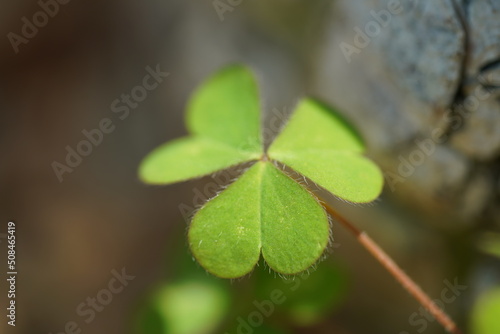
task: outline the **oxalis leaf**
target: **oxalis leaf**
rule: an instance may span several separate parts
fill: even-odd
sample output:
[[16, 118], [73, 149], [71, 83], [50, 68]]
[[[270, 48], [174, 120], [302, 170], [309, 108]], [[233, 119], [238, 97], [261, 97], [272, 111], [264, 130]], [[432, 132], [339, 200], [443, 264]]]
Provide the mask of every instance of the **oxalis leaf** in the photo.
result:
[[204, 268], [215, 275], [226, 278], [236, 278], [249, 273], [257, 263], [261, 254], [269, 266], [276, 271], [285, 274], [293, 274], [304, 270], [316, 262], [326, 248], [329, 237], [329, 225], [326, 213], [315, 197], [299, 184], [279, 170], [270, 160], [282, 162], [344, 200], [361, 203], [372, 201], [380, 194], [384, 179], [377, 166], [361, 155], [364, 150], [362, 141], [352, 128], [330, 109], [310, 99], [302, 100], [281, 134], [277, 138], [266, 155], [262, 147], [257, 86], [249, 70], [241, 66], [231, 66], [218, 72], [197, 90], [188, 106], [187, 123], [191, 136], [170, 142], [153, 151], [141, 164], [140, 175], [143, 181], [154, 184], [168, 184], [206, 175], [236, 164], [257, 160], [253, 166], [217, 197], [210, 201], [195, 214], [188, 234], [191, 251]]

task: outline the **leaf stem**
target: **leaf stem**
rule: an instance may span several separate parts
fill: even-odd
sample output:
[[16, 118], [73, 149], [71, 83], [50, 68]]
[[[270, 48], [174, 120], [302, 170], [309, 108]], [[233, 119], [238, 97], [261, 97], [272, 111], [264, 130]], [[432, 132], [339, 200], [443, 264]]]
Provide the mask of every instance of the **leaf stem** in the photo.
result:
[[462, 332], [448, 315], [432, 301], [430, 297], [400, 268], [384, 250], [363, 231], [360, 230], [350, 222], [342, 216], [334, 209], [323, 200], [323, 205], [329, 214], [336, 219], [353, 234], [363, 247], [369, 251], [382, 265], [419, 303], [450, 333], [455, 334], [462, 334]]

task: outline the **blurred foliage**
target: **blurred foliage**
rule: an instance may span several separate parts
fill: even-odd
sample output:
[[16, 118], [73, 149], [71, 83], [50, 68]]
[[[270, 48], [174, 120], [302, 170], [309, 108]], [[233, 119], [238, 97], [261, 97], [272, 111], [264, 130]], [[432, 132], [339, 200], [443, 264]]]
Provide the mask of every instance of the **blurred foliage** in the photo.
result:
[[184, 248], [179, 247], [177, 254], [185, 254], [178, 257], [176, 275], [153, 290], [145, 305], [139, 310], [136, 320], [135, 333], [146, 334], [177, 334], [242, 333], [284, 334], [291, 333], [294, 326], [303, 327], [315, 325], [326, 319], [342, 302], [347, 291], [347, 275], [342, 267], [331, 261], [324, 261], [316, 269], [296, 276], [282, 277], [270, 273], [263, 263], [248, 277], [232, 282], [209, 275], [186, 253]]
[[[481, 334], [500, 333], [500, 285], [487, 290], [481, 294], [475, 304], [471, 317], [471, 324], [472, 328], [471, 332], [474, 334]], [[500, 258], [500, 234], [492, 232], [485, 232], [480, 235], [477, 241], [478, 248], [485, 253]]]
[[485, 253], [495, 256], [500, 257], [500, 233], [487, 232], [482, 234], [481, 234], [477, 242], [479, 249]]
[[158, 290], [154, 295], [153, 299], [148, 307], [144, 312], [141, 326], [145, 333], [157, 334], [164, 333], [176, 334], [211, 333], [218, 325], [226, 312], [228, 304], [228, 295], [221, 287], [205, 281], [187, 281], [173, 284], [168, 284]]
[[488, 290], [481, 295], [473, 309], [471, 322], [472, 324], [472, 328], [471, 332], [474, 334], [487, 334], [500, 333], [500, 286]]
[[283, 316], [291, 320], [291, 322], [299, 326], [310, 326], [319, 322], [332, 313], [342, 302], [347, 292], [348, 284], [347, 276], [345, 271], [339, 264], [327, 261], [317, 265], [317, 270], [313, 270], [299, 275], [282, 278], [274, 278], [267, 272], [261, 269], [257, 270], [255, 277], [256, 281], [256, 296], [261, 299], [271, 295], [272, 291], [277, 289], [285, 292], [286, 300], [279, 307], [278, 311], [283, 313]]

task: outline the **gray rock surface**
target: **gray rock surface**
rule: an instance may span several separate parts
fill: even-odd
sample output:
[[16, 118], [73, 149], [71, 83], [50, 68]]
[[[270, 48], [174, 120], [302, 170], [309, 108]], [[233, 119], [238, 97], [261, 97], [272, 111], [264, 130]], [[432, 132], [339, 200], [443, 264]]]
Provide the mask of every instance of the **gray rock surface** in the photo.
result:
[[[314, 90], [327, 100], [337, 105], [361, 130], [373, 156], [397, 182], [390, 193], [414, 207], [425, 210], [441, 224], [452, 228], [476, 223], [490, 213], [489, 221], [497, 221], [498, 207], [498, 163], [500, 153], [500, 2], [479, 0], [463, 1], [446, 0], [401, 2], [390, 0], [376, 0], [368, 2], [343, 1], [334, 2], [331, 14], [330, 26], [324, 41], [314, 83]], [[414, 171], [409, 175], [402, 175], [402, 159], [417, 158], [421, 149], [415, 141], [429, 140], [433, 147], [432, 152], [425, 152], [422, 163], [411, 164]], [[444, 221], [439, 217], [454, 217]]]

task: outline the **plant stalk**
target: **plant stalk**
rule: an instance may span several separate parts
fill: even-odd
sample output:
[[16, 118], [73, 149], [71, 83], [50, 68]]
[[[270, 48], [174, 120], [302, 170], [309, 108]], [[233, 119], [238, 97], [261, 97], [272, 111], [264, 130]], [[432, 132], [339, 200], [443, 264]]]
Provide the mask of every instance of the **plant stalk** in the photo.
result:
[[455, 334], [462, 334], [462, 332], [448, 315], [432, 301], [430, 297], [400, 268], [384, 250], [363, 231], [360, 230], [336, 211], [323, 200], [323, 205], [329, 214], [337, 220], [353, 234], [363, 247], [368, 250], [397, 281], [450, 333]]

